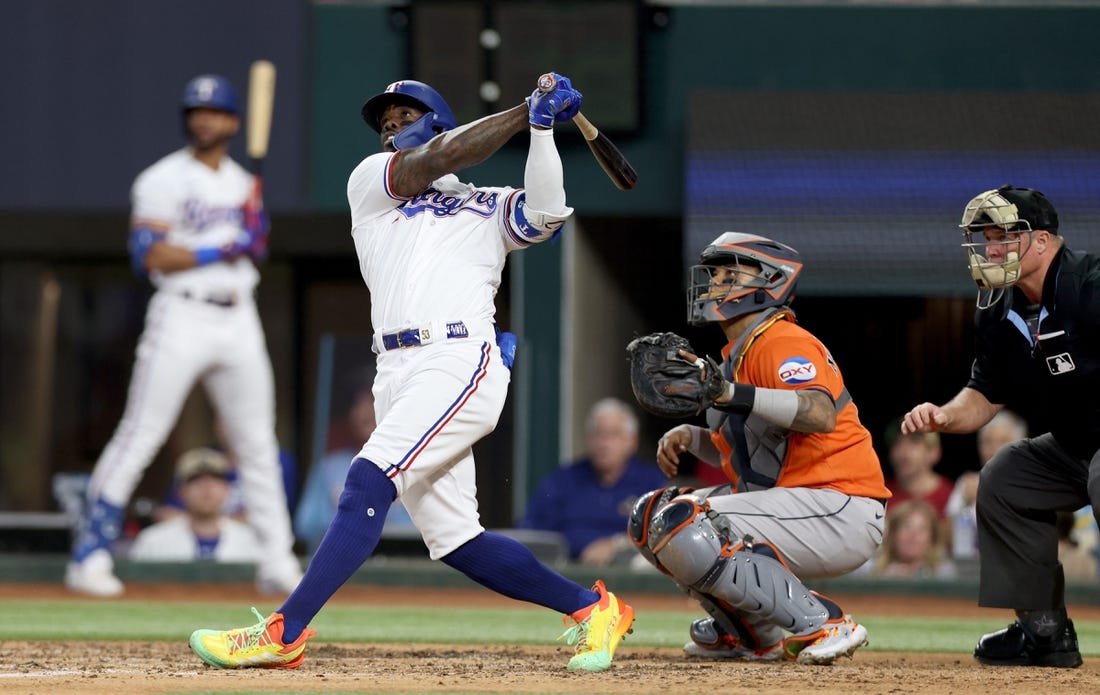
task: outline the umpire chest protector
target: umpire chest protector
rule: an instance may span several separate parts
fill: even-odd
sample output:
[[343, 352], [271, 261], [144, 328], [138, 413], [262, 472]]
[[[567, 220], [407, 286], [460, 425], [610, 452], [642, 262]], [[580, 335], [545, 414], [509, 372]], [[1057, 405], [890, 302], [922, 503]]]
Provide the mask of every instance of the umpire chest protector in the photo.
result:
[[1100, 403], [1096, 396], [1100, 388], [1100, 261], [1097, 257], [1063, 248], [1046, 278], [1036, 331], [1032, 331], [1027, 322], [1028, 314], [1034, 312], [1019, 289], [1008, 292], [993, 306], [976, 311], [976, 356], [968, 386], [977, 390], [993, 403], [1009, 405], [1025, 415], [1038, 427], [1043, 422], [1059, 443], [1075, 456], [1088, 459], [1100, 448]]

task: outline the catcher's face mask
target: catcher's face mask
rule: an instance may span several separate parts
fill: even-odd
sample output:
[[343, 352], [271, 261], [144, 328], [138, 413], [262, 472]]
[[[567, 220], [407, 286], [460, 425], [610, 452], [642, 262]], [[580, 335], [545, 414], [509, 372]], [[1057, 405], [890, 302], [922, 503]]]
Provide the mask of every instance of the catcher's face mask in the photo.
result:
[[1039, 191], [1007, 185], [997, 189], [986, 191], [973, 198], [965, 207], [960, 226], [965, 236], [963, 246], [968, 255], [970, 272], [979, 290], [977, 304], [979, 308], [988, 308], [1000, 298], [1005, 289], [1015, 284], [1021, 277], [1021, 262], [1031, 245], [1034, 231], [1049, 230], [1055, 234], [1057, 229], [1057, 215], [1049, 201]]
[[687, 296], [688, 302], [688, 322], [694, 325], [726, 321], [773, 306], [790, 304], [802, 264], [800, 255], [792, 248], [759, 236], [730, 232], [725, 232], [700, 254], [700, 264], [690, 267]]

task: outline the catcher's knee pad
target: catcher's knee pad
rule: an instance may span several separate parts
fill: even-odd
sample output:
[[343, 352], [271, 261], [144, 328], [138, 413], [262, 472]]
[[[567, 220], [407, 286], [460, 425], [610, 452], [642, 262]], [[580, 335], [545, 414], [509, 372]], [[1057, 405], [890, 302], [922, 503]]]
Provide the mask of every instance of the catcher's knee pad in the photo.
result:
[[674, 498], [692, 489], [669, 486], [645, 493], [634, 504], [628, 520], [628, 534], [639, 553], [658, 569], [668, 575], [668, 572], [658, 561], [648, 546], [651, 522], [656, 512]]
[[766, 544], [732, 543], [723, 524], [716, 524], [718, 515], [711, 510], [708, 502], [680, 497], [659, 510], [651, 525], [649, 545], [658, 562], [676, 579], [700, 593], [707, 595], [736, 609], [752, 623], [767, 622], [795, 633], [816, 629], [827, 620], [829, 612], [819, 599], [785, 566], [775, 548]]

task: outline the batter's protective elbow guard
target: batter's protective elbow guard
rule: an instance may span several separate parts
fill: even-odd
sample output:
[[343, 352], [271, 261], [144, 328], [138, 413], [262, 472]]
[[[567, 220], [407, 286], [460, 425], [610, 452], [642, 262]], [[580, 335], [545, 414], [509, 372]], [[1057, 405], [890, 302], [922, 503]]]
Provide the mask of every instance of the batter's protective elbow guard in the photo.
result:
[[163, 240], [164, 234], [146, 227], [135, 227], [130, 230], [128, 242], [128, 249], [131, 259], [131, 264], [133, 271], [138, 277], [145, 278], [148, 274], [146, 262], [149, 252], [153, 245]]
[[545, 212], [529, 208], [526, 203], [526, 195], [521, 195], [512, 213], [512, 225], [519, 233], [531, 243], [537, 243], [550, 238], [559, 233], [566, 220], [573, 214], [573, 208], [566, 206], [562, 212], [558, 213]]

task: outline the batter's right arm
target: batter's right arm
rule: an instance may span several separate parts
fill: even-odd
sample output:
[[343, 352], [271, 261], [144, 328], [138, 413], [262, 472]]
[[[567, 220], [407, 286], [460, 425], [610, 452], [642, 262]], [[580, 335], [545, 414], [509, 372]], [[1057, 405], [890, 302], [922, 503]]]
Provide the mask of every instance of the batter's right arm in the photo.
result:
[[905, 415], [902, 421], [901, 430], [903, 434], [932, 432], [955, 433], [972, 433], [988, 422], [1005, 405], [991, 403], [982, 393], [973, 388], [965, 387], [949, 402], [941, 406], [926, 402], [916, 406]]
[[145, 220], [135, 220], [132, 224], [128, 244], [133, 270], [139, 277], [146, 277], [151, 270], [166, 273], [190, 268], [196, 265], [193, 253], [188, 249], [170, 244], [164, 240], [170, 225], [157, 221]]
[[247, 247], [237, 243], [216, 247], [208, 247], [192, 249], [171, 244], [164, 240], [169, 225], [159, 222], [146, 220], [134, 221], [131, 231], [128, 245], [134, 270], [139, 276], [145, 276], [151, 271], [169, 273], [185, 270], [215, 262], [235, 259], [247, 251]]
[[390, 172], [391, 180], [391, 189], [395, 194], [408, 197], [417, 195], [439, 177], [462, 170], [483, 162], [514, 136], [528, 128], [528, 110], [525, 103], [508, 110], [485, 117], [445, 132], [420, 146], [402, 149], [394, 154]]

